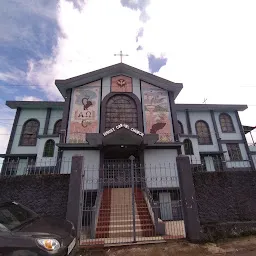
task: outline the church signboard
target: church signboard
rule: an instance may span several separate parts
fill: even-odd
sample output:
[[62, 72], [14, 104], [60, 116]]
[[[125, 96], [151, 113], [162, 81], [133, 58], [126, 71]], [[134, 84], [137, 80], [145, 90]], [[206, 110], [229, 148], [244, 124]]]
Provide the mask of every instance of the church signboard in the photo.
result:
[[121, 124], [117, 125], [117, 126], [110, 129], [104, 132], [103, 135], [104, 137], [120, 129], [120, 128], [124, 128], [127, 129], [136, 134], [139, 136], [143, 137], [144, 135], [145, 134], [141, 132], [135, 128], [133, 128], [126, 124]]
[[86, 133], [99, 133], [99, 118], [100, 106], [101, 84], [101, 80], [82, 86], [78, 87], [73, 90], [72, 97], [70, 115], [70, 120], [68, 134], [68, 143], [87, 143], [86, 138]]

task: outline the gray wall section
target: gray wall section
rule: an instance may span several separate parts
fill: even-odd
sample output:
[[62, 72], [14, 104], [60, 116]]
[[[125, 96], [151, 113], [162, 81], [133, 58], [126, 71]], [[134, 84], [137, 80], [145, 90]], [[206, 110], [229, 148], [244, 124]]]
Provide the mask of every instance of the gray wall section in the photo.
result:
[[53, 134], [54, 124], [55, 126], [56, 121], [60, 120], [61, 118], [62, 120], [63, 110], [61, 109], [52, 109], [51, 114], [51, 115], [48, 128], [48, 132], [49, 136], [51, 134]]
[[188, 134], [188, 130], [187, 125], [186, 115], [185, 111], [177, 111], [177, 117], [178, 121], [179, 121], [181, 122], [183, 126], [184, 134]]
[[30, 176], [24, 176], [2, 177], [0, 179], [0, 203], [8, 200], [15, 201], [24, 205], [31, 209], [37, 213], [44, 216], [52, 216], [60, 218], [65, 219], [66, 215], [67, 207], [68, 196], [69, 186], [69, 175], [43, 175], [39, 176], [32, 175]]
[[[175, 149], [145, 149], [144, 152], [145, 174], [147, 186], [151, 188], [166, 187], [179, 187], [179, 183], [178, 181], [176, 164], [177, 150]], [[156, 178], [160, 177], [164, 178], [161, 180]], [[170, 178], [173, 177], [173, 179]]]
[[70, 173], [71, 171], [72, 156], [83, 156], [84, 158], [84, 165], [83, 163], [84, 169], [84, 189], [97, 189], [98, 187], [99, 172], [100, 164], [100, 150], [69, 150], [63, 152], [62, 162], [61, 169], [61, 173]]

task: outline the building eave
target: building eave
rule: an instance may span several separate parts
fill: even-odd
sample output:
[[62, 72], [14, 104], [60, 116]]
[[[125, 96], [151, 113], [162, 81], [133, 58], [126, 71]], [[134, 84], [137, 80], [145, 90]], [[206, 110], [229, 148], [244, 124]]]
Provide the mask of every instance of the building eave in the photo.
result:
[[194, 111], [211, 111], [209, 110], [218, 111], [243, 111], [247, 109], [249, 107], [246, 105], [236, 105], [218, 104], [176, 104], [176, 107], [177, 111], [191, 110]]
[[175, 99], [184, 86], [180, 83], [175, 83], [147, 72], [141, 70], [128, 65], [123, 63], [119, 63], [114, 65], [110, 66], [78, 76], [63, 80], [55, 80], [55, 83], [61, 94], [65, 97], [66, 90], [72, 88], [90, 83], [101, 79], [105, 77], [111, 76], [115, 76], [119, 74], [127, 75], [133, 77], [135, 77], [143, 81], [163, 89], [169, 91], [173, 91]]
[[64, 105], [64, 102], [50, 101], [6, 101], [6, 104], [9, 108], [14, 109], [20, 108], [35, 109], [49, 108], [58, 109], [63, 109]]

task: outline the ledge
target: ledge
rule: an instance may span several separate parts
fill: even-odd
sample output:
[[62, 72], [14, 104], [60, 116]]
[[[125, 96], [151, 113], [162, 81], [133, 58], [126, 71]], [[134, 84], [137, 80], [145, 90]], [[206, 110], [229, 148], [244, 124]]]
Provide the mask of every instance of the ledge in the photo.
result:
[[0, 154], [0, 158], [11, 157], [28, 158], [26, 157], [35, 157], [38, 155], [36, 154]]
[[49, 134], [45, 135], [39, 135], [36, 137], [40, 139], [41, 138], [58, 138], [59, 136], [60, 135], [52, 134]]

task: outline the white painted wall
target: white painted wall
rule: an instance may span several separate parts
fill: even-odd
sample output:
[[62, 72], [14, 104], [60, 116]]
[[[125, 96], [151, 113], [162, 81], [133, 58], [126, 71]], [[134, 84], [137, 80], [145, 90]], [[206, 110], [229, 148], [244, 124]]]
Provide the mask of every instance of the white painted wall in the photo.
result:
[[[51, 138], [42, 138], [38, 139], [38, 148], [37, 153], [36, 166], [40, 167], [41, 166], [55, 166], [57, 162], [58, 146], [57, 148], [56, 143], [59, 143], [59, 137], [53, 137]], [[44, 147], [47, 140], [48, 140], [51, 139], [55, 141], [55, 145], [54, 156], [52, 157], [43, 157]]]
[[60, 120], [61, 118], [62, 120], [63, 114], [63, 110], [61, 109], [52, 109], [50, 118], [49, 123], [48, 132], [49, 136], [51, 134], [53, 134], [54, 124], [55, 126], [56, 121]]
[[19, 118], [15, 135], [11, 151], [12, 154], [35, 154], [37, 151], [37, 146], [39, 145], [33, 146], [19, 146], [20, 137], [22, 132], [22, 128], [25, 122], [30, 119], [36, 119], [40, 122], [39, 135], [42, 135], [44, 130], [45, 121], [46, 119], [47, 109], [22, 109], [20, 114], [20, 118]]
[[111, 78], [109, 77], [104, 77], [102, 80], [102, 100], [103, 100], [105, 96], [109, 94], [111, 91]]
[[198, 145], [199, 149], [200, 152], [213, 151], [219, 151], [217, 140], [213, 125], [211, 117], [210, 111], [206, 111], [202, 112], [196, 111], [198, 112], [189, 112], [190, 120], [191, 124], [192, 134], [196, 134], [196, 130], [195, 125], [198, 120], [202, 120], [208, 123], [212, 139], [213, 144], [211, 145]]
[[235, 132], [229, 133], [223, 133], [221, 129], [219, 118], [219, 115], [224, 112], [215, 112], [214, 114], [217, 126], [218, 131], [221, 139], [224, 140], [241, 140], [243, 139], [239, 129], [238, 123], [236, 117], [235, 112], [225, 112], [226, 113], [230, 115], [233, 122], [234, 128], [235, 128]]
[[136, 78], [132, 78], [133, 86], [133, 93], [137, 96], [140, 101], [141, 101], [141, 93], [140, 84], [140, 80]]
[[177, 111], [177, 117], [178, 121], [180, 121], [182, 123], [184, 131], [184, 134], [188, 134], [187, 124], [186, 120], [186, 116], [185, 111]]
[[[226, 159], [227, 168], [237, 168], [250, 167], [250, 164], [248, 160], [248, 156], [245, 147], [245, 145], [241, 143], [242, 144], [239, 144], [240, 149], [242, 157], [244, 161], [230, 161], [230, 158], [228, 152], [224, 153], [225, 161]], [[227, 147], [226, 144], [222, 144], [223, 150], [223, 151], [227, 151]]]
[[254, 164], [255, 167], [256, 165], [256, 155], [252, 155], [252, 159]]
[[176, 164], [177, 150], [175, 149], [144, 149], [145, 175], [146, 181], [148, 188], [167, 187], [179, 187], [177, 168]]
[[99, 178], [100, 160], [100, 151], [98, 150], [69, 150], [63, 152], [63, 155], [61, 169], [60, 173], [70, 173], [71, 171], [72, 156], [83, 156], [84, 158], [84, 189], [90, 190], [91, 189], [97, 189], [98, 187]]

